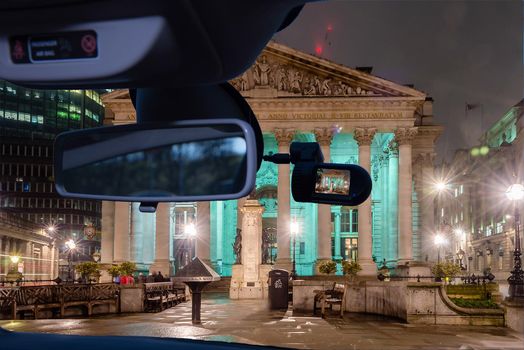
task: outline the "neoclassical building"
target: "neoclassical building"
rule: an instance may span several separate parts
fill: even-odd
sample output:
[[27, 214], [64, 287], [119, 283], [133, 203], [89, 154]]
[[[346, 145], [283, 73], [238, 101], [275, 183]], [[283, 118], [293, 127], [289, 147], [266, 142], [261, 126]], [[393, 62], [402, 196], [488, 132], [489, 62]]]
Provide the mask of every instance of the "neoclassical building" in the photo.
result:
[[[432, 101], [424, 92], [371, 75], [370, 67], [353, 69], [271, 42], [250, 69], [231, 82], [244, 96], [257, 116], [264, 135], [264, 153], [288, 152], [290, 143], [296, 141], [320, 143], [326, 162], [359, 164], [371, 172], [373, 189], [370, 199], [358, 207], [334, 206], [295, 202], [290, 194], [290, 165], [280, 165], [264, 162], [257, 174], [256, 197], [265, 208], [262, 219], [264, 232], [271, 240], [268, 262], [288, 268], [295, 248], [297, 268], [299, 275], [313, 275], [317, 261], [329, 259], [357, 259], [363, 267], [362, 274], [375, 275], [377, 266], [394, 267], [415, 261], [427, 261], [433, 258], [433, 250], [426, 242], [434, 233], [434, 213], [432, 192], [434, 145], [443, 128], [433, 123]], [[235, 260], [233, 246], [242, 215], [240, 210], [246, 198], [228, 201], [160, 204], [155, 215], [139, 213], [137, 203], [104, 202], [102, 213], [102, 262], [109, 263], [130, 260], [137, 262], [141, 268], [171, 274], [195, 255], [210, 262], [221, 275], [229, 276]], [[135, 112], [126, 90], [117, 90], [103, 96], [106, 109], [105, 124], [116, 125], [135, 122]], [[300, 224], [294, 248], [290, 243], [290, 221]], [[196, 226], [196, 239], [192, 240], [185, 234], [188, 223]]]

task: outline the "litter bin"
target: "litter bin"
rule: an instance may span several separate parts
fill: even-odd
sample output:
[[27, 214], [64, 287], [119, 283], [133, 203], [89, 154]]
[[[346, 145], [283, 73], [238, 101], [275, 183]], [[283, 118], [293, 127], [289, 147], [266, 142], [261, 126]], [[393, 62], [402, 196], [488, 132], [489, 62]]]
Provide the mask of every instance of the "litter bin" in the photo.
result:
[[288, 303], [289, 271], [276, 269], [269, 272], [268, 291], [269, 304], [271, 309], [287, 309]]

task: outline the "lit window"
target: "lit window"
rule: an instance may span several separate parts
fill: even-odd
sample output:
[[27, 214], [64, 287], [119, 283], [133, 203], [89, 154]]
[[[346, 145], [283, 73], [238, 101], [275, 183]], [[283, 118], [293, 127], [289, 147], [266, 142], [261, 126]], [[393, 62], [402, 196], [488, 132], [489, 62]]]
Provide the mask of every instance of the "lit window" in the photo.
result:
[[464, 192], [464, 187], [461, 183], [460, 188], [460, 194], [463, 194]]

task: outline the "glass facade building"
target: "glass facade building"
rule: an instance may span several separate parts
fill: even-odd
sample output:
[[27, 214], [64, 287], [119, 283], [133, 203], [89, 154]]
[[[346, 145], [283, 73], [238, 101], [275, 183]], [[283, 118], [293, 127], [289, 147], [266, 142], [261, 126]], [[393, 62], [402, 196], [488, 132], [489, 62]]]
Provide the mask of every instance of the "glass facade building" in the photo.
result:
[[38, 90], [21, 87], [5, 81], [0, 82], [0, 209], [4, 214], [34, 223], [43, 229], [53, 226], [56, 230], [55, 236], [60, 240], [72, 238], [79, 243], [79, 255], [91, 255], [100, 247], [100, 232], [101, 202], [88, 200], [67, 199], [59, 197], [54, 188], [53, 159], [53, 143], [56, 135], [69, 130], [102, 126], [104, 109], [98, 92], [89, 90]]

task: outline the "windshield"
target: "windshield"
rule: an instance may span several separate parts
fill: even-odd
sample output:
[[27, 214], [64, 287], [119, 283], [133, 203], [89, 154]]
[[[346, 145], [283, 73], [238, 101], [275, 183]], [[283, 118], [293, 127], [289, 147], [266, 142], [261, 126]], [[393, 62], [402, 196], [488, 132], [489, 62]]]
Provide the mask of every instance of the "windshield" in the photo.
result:
[[[263, 154], [288, 153], [291, 142], [319, 142], [325, 163], [358, 164], [369, 172], [373, 185], [370, 198], [357, 207], [297, 202], [292, 195], [294, 165], [263, 162], [256, 175], [256, 186], [248, 197], [223, 201], [150, 204], [157, 212], [141, 212], [141, 203], [101, 201], [59, 197], [54, 188], [53, 143], [57, 134], [68, 130], [136, 123], [137, 117], [128, 89], [36, 90], [0, 80], [0, 327], [10, 331], [98, 336], [145, 336], [312, 349], [461, 348], [522, 348], [524, 286], [521, 257], [524, 205], [523, 5], [521, 1], [392, 1], [330, 1], [307, 4], [289, 28], [277, 33], [247, 70], [229, 82], [249, 103], [263, 132]], [[109, 192], [118, 184], [120, 194], [208, 194], [211, 187], [226, 192], [237, 182], [228, 175], [245, 167], [245, 140], [233, 137], [224, 141], [206, 140], [137, 151], [67, 171], [66, 186], [83, 189], [105, 177]], [[353, 180], [349, 171], [319, 166], [315, 171], [316, 194], [348, 194]], [[119, 169], [125, 166], [132, 170], [125, 179]], [[190, 153], [192, 166], [179, 159]], [[147, 189], [136, 188], [138, 183], [148, 183]], [[76, 154], [71, 151], [68, 159], [74, 163]]]

